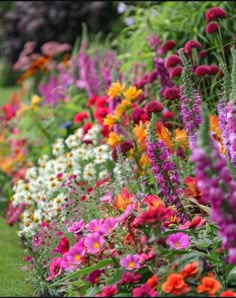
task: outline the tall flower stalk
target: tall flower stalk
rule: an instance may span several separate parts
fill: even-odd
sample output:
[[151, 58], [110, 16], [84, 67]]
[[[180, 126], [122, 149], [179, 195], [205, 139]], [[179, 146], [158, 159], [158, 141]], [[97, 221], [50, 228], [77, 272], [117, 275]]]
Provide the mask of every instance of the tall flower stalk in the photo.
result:
[[183, 49], [179, 49], [179, 54], [182, 60], [184, 67], [182, 74], [182, 78], [183, 84], [180, 88], [181, 102], [181, 112], [185, 129], [189, 140], [190, 150], [194, 148], [196, 141], [196, 133], [202, 121], [201, 116], [201, 110], [200, 106], [202, 101], [200, 95], [193, 88], [191, 79], [190, 74], [190, 65], [188, 61], [183, 52]]
[[165, 197], [167, 204], [171, 205], [175, 205], [178, 211], [182, 211], [183, 206], [180, 198], [183, 192], [181, 186], [181, 179], [175, 164], [172, 160], [168, 149], [163, 140], [158, 140], [156, 137], [156, 127], [157, 117], [153, 112], [152, 115], [149, 126], [148, 130], [147, 139], [147, 153], [150, 159], [151, 167], [158, 185], [161, 191], [161, 195]]
[[223, 241], [223, 245], [229, 252], [229, 262], [236, 263], [235, 257], [236, 247], [236, 236], [235, 232], [236, 228], [236, 181], [234, 181], [231, 173], [227, 165], [227, 162], [225, 156], [221, 154], [214, 142], [211, 142], [211, 137], [209, 133], [209, 122], [207, 110], [203, 110], [203, 124], [199, 131], [199, 135], [196, 146], [193, 149], [191, 159], [195, 164], [195, 169], [198, 187], [201, 193], [201, 196], [205, 203], [209, 203], [211, 207], [210, 215], [210, 219], [218, 225], [219, 230], [218, 232]]

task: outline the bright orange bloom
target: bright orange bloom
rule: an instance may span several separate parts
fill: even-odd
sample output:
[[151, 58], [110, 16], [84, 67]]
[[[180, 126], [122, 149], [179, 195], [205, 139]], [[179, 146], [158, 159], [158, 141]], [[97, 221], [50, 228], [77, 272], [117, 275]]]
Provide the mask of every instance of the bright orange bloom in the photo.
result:
[[149, 278], [146, 282], [146, 284], [147, 284], [152, 288], [156, 288], [158, 284], [158, 277], [155, 275], [153, 275], [153, 276]]
[[160, 206], [160, 205], [164, 206], [166, 205], [162, 202], [161, 198], [155, 195], [147, 195], [143, 200], [142, 202], [148, 205], [149, 209], [154, 209]]
[[140, 89], [138, 89], [134, 86], [129, 87], [124, 93], [123, 92], [125, 98], [129, 99], [130, 100], [135, 100], [138, 96], [142, 94], [143, 91]]
[[118, 81], [113, 83], [112, 84], [107, 91], [107, 95], [111, 97], [112, 98], [119, 96], [121, 92], [123, 92], [125, 88], [125, 87], [124, 83], [123, 85]]
[[133, 129], [133, 132], [138, 144], [140, 149], [143, 150], [146, 148], [146, 143], [147, 129], [145, 124], [141, 121], [138, 123], [140, 124], [136, 124]]
[[150, 160], [147, 154], [145, 153], [143, 153], [139, 160], [139, 164], [142, 169], [149, 165], [150, 164]]
[[114, 132], [110, 132], [106, 143], [111, 146], [115, 146], [116, 145], [122, 140], [122, 136], [118, 135]]
[[227, 290], [223, 292], [220, 294], [220, 297], [236, 297], [236, 292], [234, 292], [231, 290]]
[[196, 292], [199, 293], [207, 293], [209, 297], [210, 296], [215, 296], [216, 293], [220, 290], [221, 286], [219, 281], [217, 281], [214, 277], [210, 277], [206, 276], [202, 278], [201, 281], [200, 285], [196, 288]]
[[188, 264], [184, 267], [181, 273], [185, 279], [187, 276], [187, 278], [191, 278], [192, 277], [198, 273], [198, 269], [199, 263], [200, 262], [196, 261], [195, 262]]
[[214, 115], [211, 115], [210, 113], [209, 117], [210, 131], [214, 132], [218, 139], [221, 139], [222, 138], [221, 131], [219, 125], [219, 117]]
[[104, 118], [103, 124], [104, 122], [104, 125], [108, 125], [110, 129], [112, 128], [115, 122], [115, 119], [113, 115], [109, 114]]
[[185, 148], [189, 146], [188, 141], [188, 139], [186, 131], [184, 129], [180, 129], [178, 128], [174, 130], [174, 142], [180, 147], [184, 149]]
[[177, 296], [189, 292], [190, 290], [189, 286], [185, 283], [183, 276], [181, 274], [173, 273], [168, 276], [166, 282], [162, 284], [162, 286], [161, 288], [164, 293], [170, 293]]
[[125, 187], [124, 187], [121, 192], [121, 193], [116, 196], [114, 206], [118, 209], [122, 211], [125, 211], [128, 206], [132, 201], [132, 196]]
[[121, 105], [117, 105], [114, 111], [114, 117], [118, 118], [116, 119], [121, 119], [124, 112], [123, 107], [122, 109]]
[[171, 137], [171, 133], [161, 122], [157, 122], [156, 126], [157, 128], [157, 135], [158, 139], [160, 139], [164, 141], [166, 145], [169, 149], [172, 154], [174, 151], [174, 146], [173, 141]]
[[128, 99], [123, 99], [121, 103], [120, 102], [120, 107], [124, 110], [126, 110], [129, 106], [130, 108], [131, 103], [132, 102]]
[[197, 184], [196, 177], [187, 176], [183, 181], [187, 186], [187, 187], [184, 191], [185, 196], [188, 197], [194, 198], [199, 201], [201, 196], [200, 190], [198, 189]]

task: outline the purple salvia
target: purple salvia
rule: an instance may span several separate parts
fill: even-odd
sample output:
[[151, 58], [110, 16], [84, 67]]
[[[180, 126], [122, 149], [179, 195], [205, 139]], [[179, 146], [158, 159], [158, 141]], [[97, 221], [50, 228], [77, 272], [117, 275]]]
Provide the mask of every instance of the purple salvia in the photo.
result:
[[227, 130], [225, 128], [224, 133], [227, 131], [228, 135], [228, 136], [227, 140], [225, 136], [224, 137], [224, 141], [228, 140], [229, 141], [225, 144], [227, 145], [228, 144], [227, 148], [229, 156], [233, 166], [236, 167], [236, 112], [234, 107], [234, 103], [231, 101], [227, 103], [226, 108], [226, 112]]
[[160, 92], [163, 97], [163, 93], [167, 87], [168, 88], [174, 86], [174, 85], [170, 78], [167, 70], [165, 66], [164, 65], [164, 60], [161, 58], [155, 58], [154, 60], [154, 64], [157, 71], [157, 75], [160, 80], [161, 85], [162, 87]]

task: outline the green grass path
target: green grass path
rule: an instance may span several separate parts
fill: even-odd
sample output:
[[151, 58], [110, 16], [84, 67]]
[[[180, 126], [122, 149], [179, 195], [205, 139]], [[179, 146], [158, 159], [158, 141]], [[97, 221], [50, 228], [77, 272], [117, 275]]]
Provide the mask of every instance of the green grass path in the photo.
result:
[[22, 259], [24, 252], [23, 248], [17, 234], [17, 227], [15, 226], [11, 227], [6, 224], [3, 215], [5, 208], [5, 203], [0, 199], [0, 297], [34, 297], [33, 288], [29, 281], [26, 280], [29, 278], [29, 272], [24, 272], [21, 268], [25, 263]]

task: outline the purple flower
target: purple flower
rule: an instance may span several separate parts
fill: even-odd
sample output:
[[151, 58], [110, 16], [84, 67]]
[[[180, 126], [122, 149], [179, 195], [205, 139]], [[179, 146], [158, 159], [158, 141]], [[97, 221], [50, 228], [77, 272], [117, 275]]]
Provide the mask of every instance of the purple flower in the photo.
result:
[[172, 249], [173, 248], [177, 250], [181, 250], [184, 249], [190, 245], [190, 237], [184, 233], [180, 232], [174, 234], [172, 234], [168, 236], [166, 241]]
[[84, 220], [82, 219], [78, 222], [73, 223], [73, 225], [72, 226], [68, 228], [68, 232], [76, 234], [82, 231], [84, 227]]
[[139, 269], [141, 267], [139, 263], [140, 259], [140, 256], [137, 254], [135, 254], [133, 255], [130, 254], [120, 259], [120, 265], [126, 269], [129, 270]]
[[120, 1], [117, 8], [117, 12], [120, 14], [124, 13], [127, 9], [127, 5], [125, 3], [121, 2]]
[[230, 249], [229, 250], [228, 254], [229, 260], [228, 258], [229, 263], [234, 264], [236, 265], [236, 248], [232, 248]]
[[118, 224], [118, 221], [114, 218], [107, 218], [101, 226], [100, 229], [100, 233], [101, 231], [103, 235], [108, 235], [115, 229]]
[[86, 238], [85, 239], [85, 243], [84, 243], [87, 248], [87, 251], [92, 254], [94, 254], [99, 253], [102, 249], [105, 243], [105, 241], [103, 237], [101, 236], [99, 232], [96, 232], [90, 235]]

